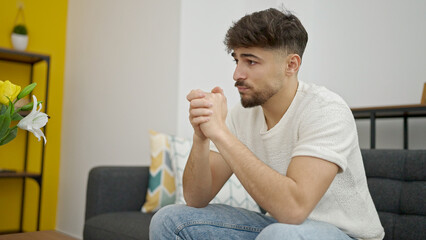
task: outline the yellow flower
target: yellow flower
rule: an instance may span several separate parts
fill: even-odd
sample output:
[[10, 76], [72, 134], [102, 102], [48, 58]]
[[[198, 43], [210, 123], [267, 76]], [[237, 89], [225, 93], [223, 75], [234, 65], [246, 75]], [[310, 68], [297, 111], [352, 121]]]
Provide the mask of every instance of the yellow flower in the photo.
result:
[[9, 80], [7, 80], [4, 82], [0, 80], [0, 103], [6, 105], [10, 104], [9, 103], [9, 99], [12, 101], [14, 101], [20, 92], [21, 91], [21, 87], [17, 85], [12, 84]]

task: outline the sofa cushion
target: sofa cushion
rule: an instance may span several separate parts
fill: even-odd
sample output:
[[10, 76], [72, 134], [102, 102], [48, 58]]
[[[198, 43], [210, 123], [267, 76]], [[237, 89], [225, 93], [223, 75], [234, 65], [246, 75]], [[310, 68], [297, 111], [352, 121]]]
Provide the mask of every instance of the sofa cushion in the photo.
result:
[[415, 239], [426, 239], [426, 172], [424, 166], [426, 166], [426, 151], [422, 150], [362, 150], [363, 159], [367, 177], [369, 189], [385, 231], [385, 240], [393, 240], [402, 239], [406, 240]]
[[86, 212], [85, 219], [89, 219], [95, 216], [106, 213], [111, 212], [136, 211], [141, 209], [141, 207], [145, 201], [146, 192], [147, 192], [149, 172], [148, 167], [142, 166], [104, 166], [91, 169], [88, 180], [86, 200]]
[[384, 212], [379, 212], [379, 216], [382, 224], [385, 230], [385, 240], [410, 240], [425, 239], [425, 221], [426, 221], [424, 216], [408, 215], [401, 215], [392, 213]]
[[153, 213], [144, 213], [137, 211], [133, 211], [131, 212], [116, 212], [103, 214], [87, 219], [84, 228], [83, 238], [93, 240], [111, 240], [124, 239], [145, 240], [149, 240], [149, 226]]

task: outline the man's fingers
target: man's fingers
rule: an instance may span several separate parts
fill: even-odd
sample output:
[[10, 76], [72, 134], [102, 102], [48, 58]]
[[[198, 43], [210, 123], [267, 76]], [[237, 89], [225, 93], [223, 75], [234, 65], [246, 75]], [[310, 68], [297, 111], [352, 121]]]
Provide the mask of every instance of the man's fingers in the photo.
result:
[[203, 98], [197, 98], [190, 101], [190, 107], [193, 108], [208, 108], [212, 106], [212, 103], [207, 100]]
[[197, 90], [193, 90], [187, 95], [187, 99], [188, 101], [192, 101], [192, 100], [205, 97], [205, 92], [199, 89], [195, 89]]
[[193, 119], [192, 117], [191, 122], [193, 126], [197, 126], [203, 123], [205, 123], [209, 121], [210, 119], [210, 117], [206, 116], [202, 116], [194, 118]]
[[191, 109], [190, 112], [190, 116], [194, 118], [201, 116], [208, 116], [212, 115], [213, 111], [209, 109], [203, 108], [197, 108], [195, 109]]

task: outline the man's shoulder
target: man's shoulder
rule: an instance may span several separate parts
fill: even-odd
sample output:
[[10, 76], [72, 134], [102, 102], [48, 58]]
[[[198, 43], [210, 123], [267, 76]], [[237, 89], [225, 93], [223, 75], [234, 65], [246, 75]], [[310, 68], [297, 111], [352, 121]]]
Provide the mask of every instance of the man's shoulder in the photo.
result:
[[342, 97], [338, 94], [334, 92], [323, 86], [320, 86], [313, 83], [300, 82], [301, 86], [299, 90], [302, 96], [302, 101], [306, 101], [305, 103], [310, 105], [314, 105], [317, 107], [336, 106], [347, 107], [347, 104]]

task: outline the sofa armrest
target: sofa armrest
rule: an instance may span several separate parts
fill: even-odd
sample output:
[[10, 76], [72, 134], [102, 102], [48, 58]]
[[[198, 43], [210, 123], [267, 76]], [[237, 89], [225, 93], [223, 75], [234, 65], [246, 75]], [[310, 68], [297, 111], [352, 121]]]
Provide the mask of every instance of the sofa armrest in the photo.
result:
[[149, 166], [104, 166], [102, 167], [94, 167], [89, 173], [86, 197], [86, 207], [85, 218], [86, 220], [97, 215], [110, 212], [125, 211], [131, 211], [140, 210], [145, 200], [148, 185], [149, 173]]

